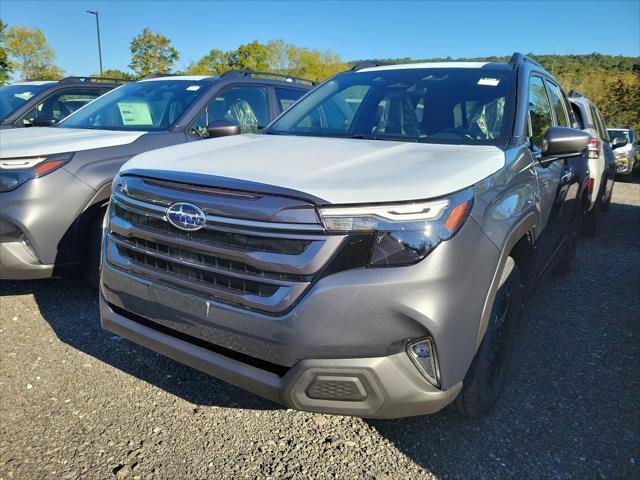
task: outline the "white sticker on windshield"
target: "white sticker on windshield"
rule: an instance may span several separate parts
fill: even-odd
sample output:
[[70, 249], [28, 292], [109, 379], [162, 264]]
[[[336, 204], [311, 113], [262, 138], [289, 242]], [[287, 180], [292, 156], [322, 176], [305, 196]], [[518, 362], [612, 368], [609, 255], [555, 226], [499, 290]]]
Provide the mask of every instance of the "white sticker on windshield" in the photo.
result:
[[148, 104], [143, 102], [118, 102], [118, 107], [120, 111], [123, 125], [127, 126], [131, 125], [152, 126], [153, 122]]
[[482, 78], [476, 83], [479, 85], [496, 86], [500, 83], [500, 79], [494, 78]]
[[200, 89], [200, 86], [198, 85], [191, 85], [186, 88], [187, 91], [196, 91]]

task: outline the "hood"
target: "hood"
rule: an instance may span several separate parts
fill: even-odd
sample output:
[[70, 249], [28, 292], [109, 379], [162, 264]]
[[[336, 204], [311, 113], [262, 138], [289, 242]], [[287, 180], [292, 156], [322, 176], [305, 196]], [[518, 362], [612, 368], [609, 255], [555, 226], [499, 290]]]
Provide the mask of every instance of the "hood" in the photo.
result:
[[127, 144], [134, 141], [147, 132], [136, 132], [101, 130], [40, 127], [32, 127], [28, 128], [19, 128], [0, 131], [0, 158], [26, 157], [78, 151]]
[[209, 175], [265, 184], [306, 193], [331, 203], [340, 204], [402, 201], [437, 197], [471, 186], [502, 168], [505, 161], [503, 151], [493, 146], [445, 145], [370, 140], [251, 134], [205, 140], [156, 150], [136, 156], [122, 167], [121, 172], [136, 169]]

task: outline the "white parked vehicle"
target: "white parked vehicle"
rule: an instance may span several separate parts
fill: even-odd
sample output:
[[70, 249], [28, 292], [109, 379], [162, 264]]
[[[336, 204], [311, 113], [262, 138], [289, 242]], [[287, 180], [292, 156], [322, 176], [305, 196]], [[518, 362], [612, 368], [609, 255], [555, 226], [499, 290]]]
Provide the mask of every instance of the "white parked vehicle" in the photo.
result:
[[607, 210], [610, 204], [616, 175], [616, 163], [611, 143], [607, 131], [605, 122], [598, 108], [586, 97], [572, 89], [569, 95], [569, 99], [578, 128], [590, 134], [592, 138], [589, 145], [588, 165], [589, 169], [589, 181], [588, 186], [590, 201], [582, 223], [582, 233], [588, 236], [594, 236], [596, 232], [599, 214]]
[[617, 173], [620, 175], [631, 175], [637, 166], [636, 161], [636, 157], [638, 152], [636, 135], [632, 128], [610, 128], [607, 132], [614, 143], [614, 153], [617, 164]]

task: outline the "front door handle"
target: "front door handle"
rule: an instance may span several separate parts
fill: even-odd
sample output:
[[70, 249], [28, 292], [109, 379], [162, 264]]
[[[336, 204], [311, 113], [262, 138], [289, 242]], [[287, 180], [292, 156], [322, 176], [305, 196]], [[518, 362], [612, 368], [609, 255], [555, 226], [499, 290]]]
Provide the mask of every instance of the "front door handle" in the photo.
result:
[[564, 185], [571, 183], [575, 176], [574, 171], [571, 169], [564, 172], [561, 178], [561, 184]]

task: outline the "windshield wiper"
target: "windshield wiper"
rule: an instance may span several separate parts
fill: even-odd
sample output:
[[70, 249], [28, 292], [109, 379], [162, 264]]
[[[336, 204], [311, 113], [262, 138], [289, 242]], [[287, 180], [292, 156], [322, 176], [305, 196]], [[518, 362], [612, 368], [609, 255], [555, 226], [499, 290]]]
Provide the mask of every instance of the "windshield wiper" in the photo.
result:
[[356, 139], [376, 140], [383, 141], [391, 141], [414, 142], [418, 143], [419, 139], [399, 135], [395, 136], [391, 135], [385, 135], [381, 137], [379, 136], [359, 134], [355, 134], [350, 137]]

